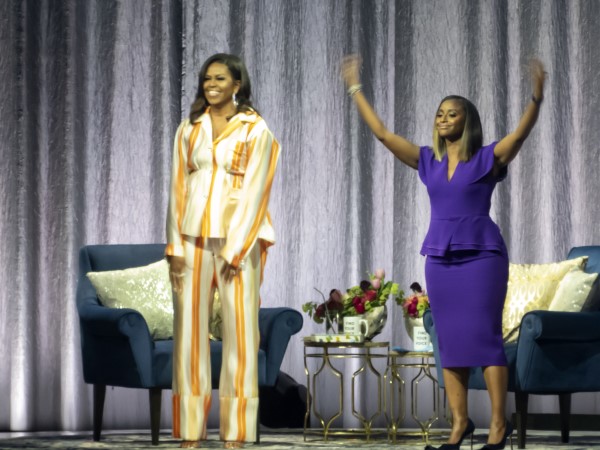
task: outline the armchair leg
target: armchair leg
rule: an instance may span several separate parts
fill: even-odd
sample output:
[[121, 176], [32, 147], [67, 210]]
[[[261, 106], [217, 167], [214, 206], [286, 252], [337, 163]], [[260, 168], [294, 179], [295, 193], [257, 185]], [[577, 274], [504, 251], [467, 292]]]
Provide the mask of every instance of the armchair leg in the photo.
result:
[[261, 404], [259, 400], [256, 424], [256, 439], [255, 444], [258, 445], [260, 444], [260, 412]]
[[162, 389], [158, 388], [150, 388], [149, 391], [150, 408], [151, 424], [151, 437], [152, 445], [158, 445], [159, 443], [160, 422], [161, 412], [161, 401]]
[[570, 425], [571, 397], [571, 393], [564, 393], [559, 395], [560, 424], [561, 428], [561, 441], [564, 443], [569, 443]]
[[517, 441], [519, 449], [524, 449], [526, 445], [527, 419], [528, 409], [528, 393], [522, 392], [515, 392], [516, 413]]
[[103, 408], [105, 399], [106, 389], [106, 385], [94, 384], [93, 387], [93, 441], [100, 441], [103, 418]]
[[260, 444], [260, 422], [261, 421], [257, 420], [256, 433], [256, 439], [255, 444], [258, 445]]

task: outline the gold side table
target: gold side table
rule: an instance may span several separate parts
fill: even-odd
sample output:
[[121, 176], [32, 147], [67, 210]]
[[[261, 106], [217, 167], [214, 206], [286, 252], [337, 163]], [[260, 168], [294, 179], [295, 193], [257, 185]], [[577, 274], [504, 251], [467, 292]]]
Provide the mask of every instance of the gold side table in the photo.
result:
[[[366, 436], [367, 442], [374, 433], [373, 420], [383, 415], [384, 391], [384, 372], [387, 368], [380, 372], [374, 367], [374, 361], [378, 359], [385, 359], [383, 364], [387, 363], [389, 351], [389, 342], [373, 342], [351, 343], [329, 342], [314, 342], [308, 336], [304, 340], [304, 363], [307, 380], [307, 409], [304, 422], [304, 441], [308, 434], [317, 434], [322, 436], [326, 442], [331, 435], [353, 435]], [[360, 421], [363, 429], [331, 428], [334, 421], [344, 413], [344, 374], [331, 363], [337, 359], [345, 360], [354, 359], [359, 361], [360, 366], [351, 376], [351, 401], [352, 415]], [[330, 418], [323, 417], [318, 404], [319, 393], [316, 388], [317, 378], [327, 369], [338, 379], [339, 395], [339, 402], [337, 410]], [[377, 410], [369, 416], [357, 410], [355, 391], [362, 373], [364, 378], [367, 371], [375, 375], [377, 382]], [[311, 404], [313, 414], [320, 424], [320, 429], [311, 429], [309, 424]], [[308, 362], [312, 359], [319, 360], [317, 369], [312, 373]], [[312, 403], [309, 399], [312, 394]]]
[[[389, 352], [388, 365], [384, 377], [390, 394], [386, 398], [385, 412], [388, 425], [388, 439], [395, 442], [397, 435], [420, 435], [425, 444], [429, 443], [429, 436], [437, 433], [431, 431], [431, 427], [439, 418], [439, 386], [436, 377], [432, 375], [431, 368], [435, 369], [435, 364], [433, 352], [424, 352], [395, 349]], [[411, 389], [410, 393], [411, 403], [411, 416], [419, 426], [421, 431], [414, 432], [408, 431], [398, 431], [401, 424], [405, 418], [405, 380], [402, 375], [401, 371], [406, 368], [417, 369], [417, 373], [411, 381]], [[419, 401], [418, 397], [419, 385], [425, 382], [430, 382], [432, 391], [432, 402], [431, 415], [426, 418], [421, 418], [419, 412]]]

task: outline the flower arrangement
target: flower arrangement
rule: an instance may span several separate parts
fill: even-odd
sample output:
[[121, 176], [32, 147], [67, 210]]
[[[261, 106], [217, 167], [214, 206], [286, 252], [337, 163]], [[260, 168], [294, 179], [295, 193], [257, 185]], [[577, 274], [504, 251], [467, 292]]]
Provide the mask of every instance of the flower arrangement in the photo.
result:
[[322, 292], [315, 288], [313, 288], [323, 296], [323, 303], [319, 304], [315, 302], [308, 302], [302, 305], [302, 310], [308, 314], [315, 322], [320, 324], [323, 323], [326, 318], [331, 321], [333, 317], [337, 315], [341, 317], [342, 312], [344, 308], [343, 304], [342, 295], [340, 291], [336, 289], [332, 289], [327, 300], [325, 298]]
[[399, 290], [399, 285], [391, 281], [385, 281], [385, 271], [382, 269], [377, 269], [373, 274], [369, 274], [369, 280], [362, 280], [358, 286], [354, 286], [348, 289], [344, 295], [338, 289], [332, 289], [329, 294], [329, 298], [325, 299], [323, 293], [323, 303], [308, 302], [302, 305], [302, 310], [305, 312], [317, 323], [322, 323], [326, 318], [352, 316], [363, 314], [376, 307], [385, 305], [390, 295], [396, 296], [396, 302], [405, 294]]
[[403, 308], [404, 317], [421, 318], [425, 312], [430, 306], [427, 293], [422, 289], [419, 283], [414, 282], [409, 286], [413, 293], [405, 298], [397, 297], [395, 302]]
[[391, 281], [385, 281], [385, 271], [382, 269], [377, 269], [374, 274], [369, 274], [369, 280], [362, 280], [359, 285], [349, 288], [343, 298], [344, 307], [343, 312], [343, 316], [351, 316], [363, 314], [376, 307], [385, 305], [390, 295], [403, 297], [403, 292], [399, 291], [399, 285]]

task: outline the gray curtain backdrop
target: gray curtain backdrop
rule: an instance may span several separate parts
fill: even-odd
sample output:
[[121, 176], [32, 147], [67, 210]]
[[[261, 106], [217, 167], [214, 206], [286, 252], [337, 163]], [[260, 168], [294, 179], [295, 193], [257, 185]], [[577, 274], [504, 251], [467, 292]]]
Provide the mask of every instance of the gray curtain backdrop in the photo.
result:
[[[428, 224], [429, 202], [416, 172], [396, 161], [360, 122], [339, 77], [340, 57], [353, 51], [362, 54], [364, 90], [389, 128], [419, 144], [430, 144], [435, 109], [443, 95], [454, 93], [469, 97], [481, 111], [486, 144], [513, 130], [531, 94], [526, 62], [535, 55], [545, 62], [549, 78], [539, 121], [494, 197], [493, 215], [502, 229], [513, 262], [547, 262], [563, 259], [571, 245], [600, 244], [599, 114], [600, 68], [600, 1], [480, 1], [208, 0], [198, 1], [92, 0], [7, 0], [0, 3], [0, 90], [2, 161], [0, 168], [0, 256], [0, 430], [75, 430], [91, 428], [91, 388], [82, 382], [78, 321], [74, 303], [78, 249], [84, 244], [163, 242], [172, 139], [195, 94], [200, 64], [219, 50], [238, 54], [248, 63], [256, 105], [283, 146], [270, 204], [279, 242], [270, 253], [262, 296], [264, 305], [300, 308], [303, 302], [319, 299], [314, 290], [346, 289], [380, 266], [406, 290], [412, 281], [424, 282], [424, 259], [418, 253]], [[104, 428], [149, 428], [147, 393], [115, 388], [106, 393]], [[291, 341], [282, 369], [304, 384], [301, 336], [323, 330], [306, 318], [302, 332]], [[388, 323], [379, 339], [409, 347], [400, 309], [390, 303]], [[489, 405], [486, 392], [471, 392], [470, 405], [481, 427], [487, 424]], [[600, 413], [600, 395], [574, 395], [573, 413]], [[531, 411], [558, 412], [556, 398], [532, 397]], [[162, 426], [171, 426], [170, 391], [163, 396]], [[512, 395], [508, 401], [509, 412], [515, 411]]]

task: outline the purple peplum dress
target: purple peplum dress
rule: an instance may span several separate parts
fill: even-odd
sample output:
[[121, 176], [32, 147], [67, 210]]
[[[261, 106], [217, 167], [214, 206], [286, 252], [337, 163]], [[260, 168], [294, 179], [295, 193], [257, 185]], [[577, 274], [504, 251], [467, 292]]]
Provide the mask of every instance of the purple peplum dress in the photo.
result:
[[431, 206], [431, 222], [420, 253], [426, 255], [425, 276], [433, 316], [438, 336], [439, 350], [442, 367], [506, 366], [507, 362], [503, 347], [501, 322], [508, 278], [508, 257], [506, 247], [498, 227], [489, 216], [492, 194], [497, 182], [503, 180], [508, 172], [505, 167], [497, 177], [493, 173], [495, 142], [479, 149], [468, 162], [459, 162], [451, 180], [447, 179], [448, 160], [447, 155], [440, 161], [436, 161], [431, 147], [421, 147], [418, 168], [420, 178], [427, 188]]

